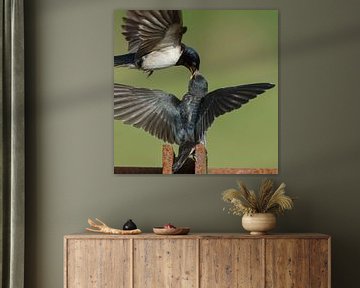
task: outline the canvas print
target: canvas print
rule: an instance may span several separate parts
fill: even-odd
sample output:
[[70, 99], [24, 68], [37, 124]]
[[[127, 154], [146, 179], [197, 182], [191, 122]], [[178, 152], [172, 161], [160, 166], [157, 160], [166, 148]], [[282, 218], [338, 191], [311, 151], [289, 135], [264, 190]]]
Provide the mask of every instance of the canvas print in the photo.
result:
[[274, 10], [116, 10], [114, 17], [114, 173], [120, 174], [278, 174], [278, 12]]

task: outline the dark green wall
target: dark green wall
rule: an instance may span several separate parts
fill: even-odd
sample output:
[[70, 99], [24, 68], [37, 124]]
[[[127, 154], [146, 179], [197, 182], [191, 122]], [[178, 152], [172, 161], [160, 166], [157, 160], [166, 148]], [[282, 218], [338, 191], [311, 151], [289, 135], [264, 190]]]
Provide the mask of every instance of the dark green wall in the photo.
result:
[[[197, 177], [125, 176], [113, 175], [112, 73], [112, 17], [114, 8], [241, 8], [280, 9], [280, 53], [279, 162], [280, 174], [273, 179], [286, 182], [289, 194], [299, 196], [295, 210], [279, 220], [278, 232], [319, 232], [331, 234], [333, 238], [333, 287], [358, 287], [358, 267], [360, 235], [359, 211], [360, 191], [358, 178], [360, 161], [359, 106], [360, 23], [358, 16], [360, 5], [358, 1], [332, 1], [328, 0], [308, 1], [194, 1], [176, 1], [130, 1], [111, 1], [79, 0], [75, 1], [35, 0], [26, 2], [26, 67], [27, 135], [26, 280], [26, 287], [41, 288], [62, 288], [63, 234], [83, 231], [88, 216], [99, 217], [114, 226], [119, 226], [130, 216], [146, 232], [153, 226], [168, 222], [178, 225], [190, 225], [194, 232], [240, 232], [240, 218], [224, 213], [220, 197], [221, 191], [235, 184], [236, 176], [217, 176]], [[245, 176], [241, 179], [252, 185], [257, 185], [261, 176]]]

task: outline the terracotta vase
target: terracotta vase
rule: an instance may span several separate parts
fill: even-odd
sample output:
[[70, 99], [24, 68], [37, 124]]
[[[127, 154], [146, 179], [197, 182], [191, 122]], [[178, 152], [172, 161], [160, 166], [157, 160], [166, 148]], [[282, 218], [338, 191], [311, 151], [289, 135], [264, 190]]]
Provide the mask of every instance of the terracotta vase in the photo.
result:
[[249, 231], [251, 235], [262, 235], [275, 228], [276, 224], [276, 218], [274, 214], [270, 213], [254, 213], [256, 214], [248, 215], [243, 215], [242, 220], [242, 225], [245, 230]]

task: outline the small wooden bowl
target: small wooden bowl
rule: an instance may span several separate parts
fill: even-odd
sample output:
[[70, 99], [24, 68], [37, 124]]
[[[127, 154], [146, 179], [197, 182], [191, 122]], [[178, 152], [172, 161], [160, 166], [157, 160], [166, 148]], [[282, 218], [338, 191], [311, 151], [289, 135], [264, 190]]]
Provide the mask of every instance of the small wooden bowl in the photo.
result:
[[158, 235], [185, 235], [189, 233], [190, 229], [189, 227], [185, 227], [169, 228], [158, 227], [154, 227], [153, 230], [154, 233]]

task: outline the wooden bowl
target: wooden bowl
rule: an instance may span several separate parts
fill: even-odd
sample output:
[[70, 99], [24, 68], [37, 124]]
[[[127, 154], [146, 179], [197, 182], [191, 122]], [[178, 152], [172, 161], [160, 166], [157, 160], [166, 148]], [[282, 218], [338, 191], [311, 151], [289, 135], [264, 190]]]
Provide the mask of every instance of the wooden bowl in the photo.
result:
[[190, 229], [189, 227], [185, 227], [169, 228], [158, 227], [154, 227], [153, 230], [154, 233], [158, 235], [185, 235], [189, 233]]

